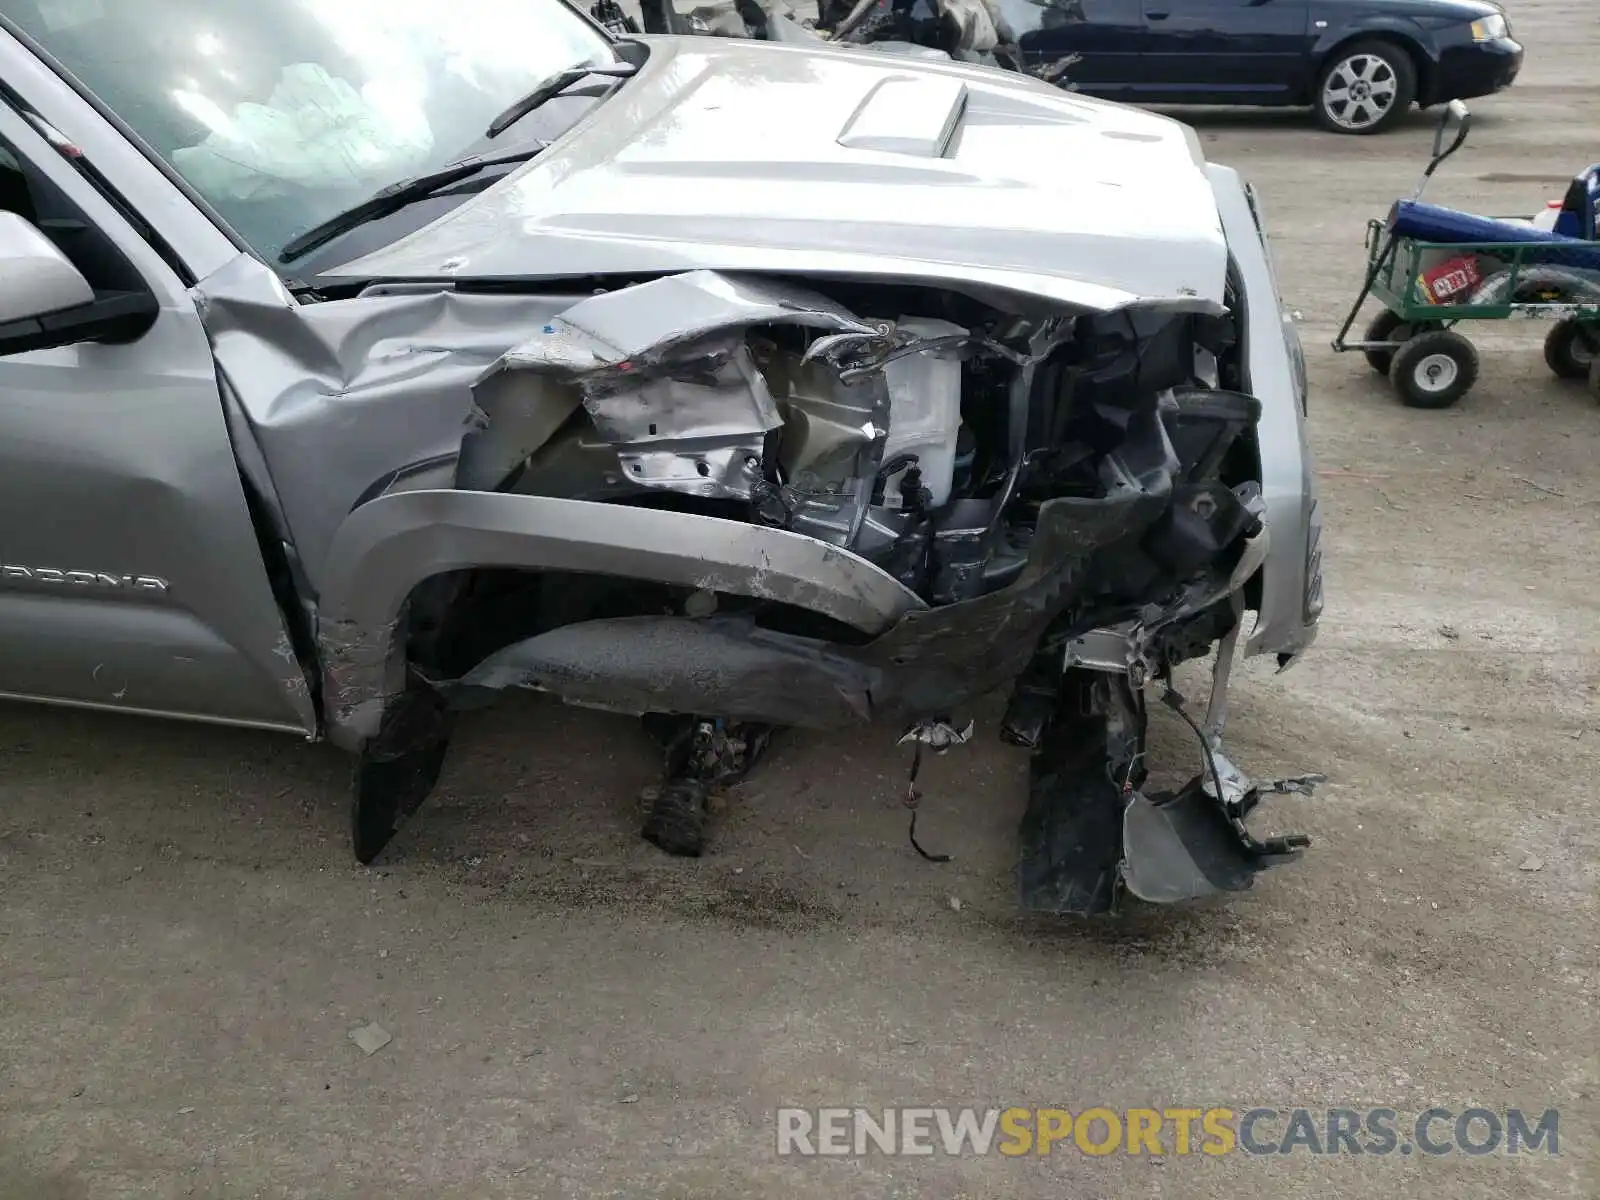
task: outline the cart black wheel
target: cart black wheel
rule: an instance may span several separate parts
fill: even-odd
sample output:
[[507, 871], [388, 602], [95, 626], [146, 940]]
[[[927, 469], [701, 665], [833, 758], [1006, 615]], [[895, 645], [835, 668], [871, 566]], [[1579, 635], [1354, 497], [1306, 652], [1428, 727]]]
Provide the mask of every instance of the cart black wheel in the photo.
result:
[[1410, 407], [1428, 409], [1442, 409], [1454, 405], [1472, 388], [1479, 374], [1479, 357], [1470, 340], [1452, 330], [1430, 330], [1415, 335], [1396, 351], [1391, 368], [1391, 379], [1403, 403]]
[[[1369, 342], [1380, 341], [1403, 342], [1418, 333], [1443, 328], [1435, 323], [1424, 323], [1413, 325], [1404, 321], [1392, 311], [1385, 309], [1378, 314], [1367, 327], [1363, 340]], [[1395, 349], [1370, 349], [1362, 352], [1371, 368], [1380, 375], [1389, 376]]]
[[1546, 338], [1544, 350], [1547, 365], [1558, 378], [1570, 380], [1588, 380], [1593, 364], [1600, 359], [1600, 324], [1568, 319], [1556, 324]]
[[1397, 43], [1385, 40], [1364, 40], [1335, 50], [1326, 60], [1318, 76], [1313, 99], [1316, 120], [1323, 128], [1336, 133], [1368, 135], [1385, 131], [1406, 115], [1417, 95], [1417, 69], [1409, 53]]

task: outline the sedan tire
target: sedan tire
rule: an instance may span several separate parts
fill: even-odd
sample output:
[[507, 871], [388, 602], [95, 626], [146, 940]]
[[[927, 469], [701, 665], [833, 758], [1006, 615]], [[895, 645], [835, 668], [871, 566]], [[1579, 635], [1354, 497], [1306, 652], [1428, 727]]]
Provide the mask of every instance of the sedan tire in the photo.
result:
[[1406, 115], [1417, 96], [1416, 69], [1408, 53], [1396, 44], [1384, 41], [1361, 41], [1339, 49], [1331, 55], [1318, 77], [1313, 103], [1318, 123], [1325, 129], [1342, 134], [1369, 135], [1385, 131]]

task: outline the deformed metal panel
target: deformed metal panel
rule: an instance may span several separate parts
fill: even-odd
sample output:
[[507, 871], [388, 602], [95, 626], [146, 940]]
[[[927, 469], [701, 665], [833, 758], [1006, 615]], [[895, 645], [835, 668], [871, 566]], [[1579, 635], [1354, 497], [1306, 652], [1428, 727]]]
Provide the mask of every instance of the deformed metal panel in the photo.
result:
[[787, 324], [872, 339], [883, 331], [821, 295], [790, 284], [691, 271], [596, 295], [563, 311], [506, 354], [479, 386], [484, 389], [503, 375], [529, 372], [574, 384], [598, 435], [614, 447], [629, 484], [645, 489], [663, 489], [711, 499], [750, 499], [761, 481], [766, 437], [784, 421], [743, 336], [751, 326]]
[[514, 345], [576, 299], [569, 295], [467, 295], [444, 289], [298, 304], [272, 272], [255, 259], [242, 257], [194, 288], [218, 367], [234, 389], [255, 440], [268, 464], [313, 597], [321, 592], [335, 530], [378, 483], [413, 464], [455, 457], [480, 415], [474, 403], [473, 385]]
[[[834, 301], [800, 285], [753, 276], [725, 274], [707, 270], [691, 270], [589, 297], [564, 309], [558, 318], [506, 355], [505, 366], [570, 367], [581, 371], [640, 358], [655, 359], [677, 346], [718, 331], [761, 324], [786, 323], [844, 332], [873, 333], [877, 330]], [[559, 343], [563, 329], [582, 336], [566, 347]]]
[[879, 633], [907, 614], [926, 608], [921, 598], [879, 568], [849, 552], [787, 531], [694, 515], [529, 495], [438, 490], [388, 494], [361, 507], [341, 526], [330, 555], [319, 629], [330, 684], [331, 736], [342, 745], [357, 745], [376, 731], [386, 695], [397, 685], [390, 675], [394, 621], [415, 585], [434, 574], [470, 567], [506, 567], [612, 575], [770, 600], [824, 614], [868, 633]]

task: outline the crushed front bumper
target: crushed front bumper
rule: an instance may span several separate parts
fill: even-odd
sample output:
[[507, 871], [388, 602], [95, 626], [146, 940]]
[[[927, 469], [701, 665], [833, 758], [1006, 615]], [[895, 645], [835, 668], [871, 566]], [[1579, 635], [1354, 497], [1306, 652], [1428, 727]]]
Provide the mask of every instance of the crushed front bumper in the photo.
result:
[[1524, 61], [1524, 50], [1521, 44], [1508, 37], [1489, 42], [1461, 44], [1443, 49], [1438, 64], [1429, 77], [1423, 102], [1430, 105], [1441, 104], [1454, 99], [1470, 99], [1494, 94], [1511, 86], [1519, 75]]

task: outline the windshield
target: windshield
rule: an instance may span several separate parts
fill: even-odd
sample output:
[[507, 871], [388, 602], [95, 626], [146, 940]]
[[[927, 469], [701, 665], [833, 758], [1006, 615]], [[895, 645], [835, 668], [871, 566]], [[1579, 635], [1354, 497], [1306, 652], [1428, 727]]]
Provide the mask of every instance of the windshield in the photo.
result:
[[485, 129], [496, 115], [553, 74], [572, 65], [615, 62], [611, 42], [560, 0], [0, 0], [0, 10], [49, 52], [175, 168], [252, 247], [270, 261], [287, 240], [390, 184], [444, 165], [484, 146]]

